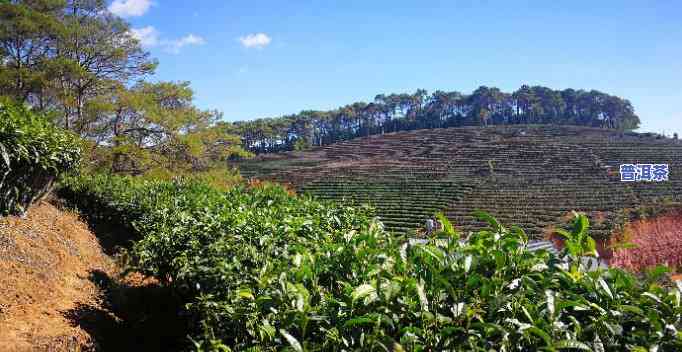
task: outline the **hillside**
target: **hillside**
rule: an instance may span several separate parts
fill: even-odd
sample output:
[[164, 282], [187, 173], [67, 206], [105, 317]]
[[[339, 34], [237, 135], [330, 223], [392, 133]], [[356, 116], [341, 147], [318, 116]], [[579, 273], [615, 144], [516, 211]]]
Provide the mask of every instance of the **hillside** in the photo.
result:
[[[419, 227], [426, 217], [442, 209], [460, 230], [474, 230], [484, 226], [470, 215], [476, 209], [486, 210], [503, 222], [518, 225], [537, 238], [573, 210], [587, 212], [593, 223], [592, 233], [597, 237], [609, 236], [621, 210], [654, 203], [682, 201], [682, 179], [676, 171], [682, 166], [682, 145], [679, 141], [632, 133], [624, 134], [610, 130], [572, 126], [515, 125], [510, 126], [451, 128], [402, 132], [366, 137], [300, 152], [290, 152], [264, 155], [238, 164], [242, 175], [288, 183], [301, 192], [308, 192], [320, 198], [338, 201], [368, 203], [376, 207], [378, 215], [389, 229], [395, 231], [407, 231]], [[670, 181], [657, 183], [624, 183], [620, 181], [619, 165], [625, 163], [665, 163], [670, 165]]]
[[96, 238], [75, 214], [67, 214], [44, 202], [32, 208], [25, 219], [10, 217], [0, 219], [0, 339], [4, 350], [17, 351], [40, 350], [66, 351], [89, 346], [92, 341], [86, 330], [74, 324], [70, 317], [82, 307], [91, 306], [100, 306], [99, 290], [96, 284], [88, 279], [91, 270], [113, 272], [113, 262], [103, 251]]
[[114, 255], [114, 245], [125, 243], [119, 232], [104, 231], [84, 222], [78, 214], [63, 210], [47, 202], [42, 202], [31, 207], [25, 217], [0, 217], [0, 351], [93, 351], [178, 350], [178, 340], [183, 340], [186, 334], [171, 296], [153, 280], [143, 280], [139, 274], [133, 273], [123, 277]]

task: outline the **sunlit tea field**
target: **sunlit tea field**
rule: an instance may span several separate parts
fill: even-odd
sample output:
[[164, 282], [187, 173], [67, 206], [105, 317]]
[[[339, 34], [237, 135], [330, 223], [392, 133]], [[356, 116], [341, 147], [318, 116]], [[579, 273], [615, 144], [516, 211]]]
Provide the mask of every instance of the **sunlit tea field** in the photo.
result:
[[[452, 128], [401, 132], [352, 140], [303, 152], [290, 152], [264, 156], [239, 164], [242, 175], [290, 183], [300, 192], [307, 192], [320, 198], [349, 203], [373, 205], [382, 221], [390, 230], [400, 232], [411, 231], [422, 225], [425, 218], [442, 209], [457, 228], [465, 230], [478, 230], [483, 224], [471, 215], [474, 210], [484, 209], [505, 222], [518, 224], [534, 236], [540, 236], [573, 210], [586, 212], [592, 221], [594, 237], [607, 237], [624, 214], [623, 210], [652, 205], [664, 205], [682, 200], [682, 180], [678, 175], [682, 165], [682, 142], [648, 135], [582, 127], [520, 125], [512, 126]], [[668, 182], [648, 182], [626, 183], [620, 181], [619, 166], [626, 163], [654, 163], [669, 164], [670, 178]]]

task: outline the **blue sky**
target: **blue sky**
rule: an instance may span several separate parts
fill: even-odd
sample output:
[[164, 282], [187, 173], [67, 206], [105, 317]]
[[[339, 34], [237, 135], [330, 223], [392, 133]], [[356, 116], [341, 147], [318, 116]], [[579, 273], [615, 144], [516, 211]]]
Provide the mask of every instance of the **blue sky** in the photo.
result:
[[242, 120], [283, 115], [306, 109], [330, 109], [356, 101], [371, 101], [376, 94], [412, 92], [418, 88], [452, 90], [469, 93], [481, 85], [495, 86], [511, 92], [523, 84], [544, 85], [555, 89], [572, 88], [595, 89], [630, 99], [643, 122], [642, 131], [682, 133], [682, 1], [475, 1], [354, 1], [225, 1], [115, 0], [110, 9], [127, 19], [153, 55], [161, 61], [154, 80], [191, 80], [199, 107], [222, 110], [226, 120]]

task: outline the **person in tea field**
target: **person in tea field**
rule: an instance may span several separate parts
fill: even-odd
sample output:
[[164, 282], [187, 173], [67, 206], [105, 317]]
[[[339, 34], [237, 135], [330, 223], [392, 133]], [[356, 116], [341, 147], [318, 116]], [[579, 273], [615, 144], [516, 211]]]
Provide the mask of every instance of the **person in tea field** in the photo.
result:
[[428, 236], [432, 234], [436, 226], [434, 221], [432, 218], [428, 218], [426, 221], [425, 225], [426, 231], [426, 235]]
[[425, 224], [426, 231], [426, 235], [429, 236], [433, 234], [443, 230], [444, 226], [443, 225], [440, 221], [435, 218], [428, 218], [426, 221], [426, 226]]

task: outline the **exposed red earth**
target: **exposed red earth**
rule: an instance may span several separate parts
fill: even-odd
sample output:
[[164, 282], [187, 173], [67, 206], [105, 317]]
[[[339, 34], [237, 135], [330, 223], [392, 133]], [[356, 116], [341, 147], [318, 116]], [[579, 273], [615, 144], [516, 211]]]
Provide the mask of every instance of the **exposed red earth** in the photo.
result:
[[650, 267], [663, 264], [673, 268], [682, 268], [682, 211], [678, 210], [652, 218], [637, 220], [627, 225], [624, 233], [613, 237], [613, 243], [626, 242], [633, 244], [636, 248], [614, 250], [610, 261], [611, 265], [636, 271]]

